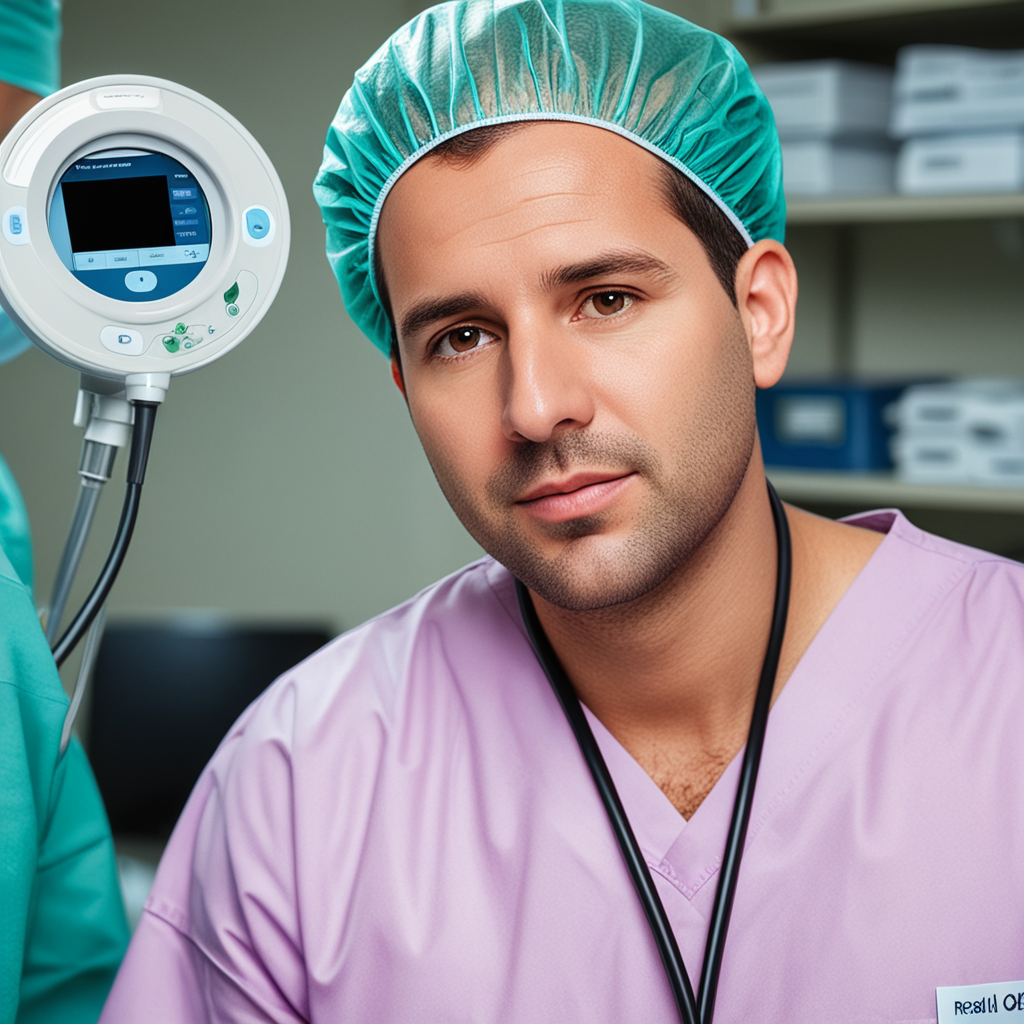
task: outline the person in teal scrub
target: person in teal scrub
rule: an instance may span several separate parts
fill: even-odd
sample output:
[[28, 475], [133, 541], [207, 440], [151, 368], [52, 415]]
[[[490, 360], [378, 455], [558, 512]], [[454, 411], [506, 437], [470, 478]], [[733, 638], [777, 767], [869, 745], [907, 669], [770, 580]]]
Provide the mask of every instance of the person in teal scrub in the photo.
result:
[[[92, 772], [81, 746], [73, 739], [62, 757], [58, 750], [68, 702], [35, 612], [31, 547], [26, 510], [11, 471], [0, 456], [0, 1024], [85, 1024], [96, 1020], [128, 942], [128, 928], [119, 891], [110, 829]], [[60, 11], [58, 0], [0, 0], [0, 137], [32, 104], [57, 88]], [[0, 310], [0, 363], [8, 361], [30, 345]]]

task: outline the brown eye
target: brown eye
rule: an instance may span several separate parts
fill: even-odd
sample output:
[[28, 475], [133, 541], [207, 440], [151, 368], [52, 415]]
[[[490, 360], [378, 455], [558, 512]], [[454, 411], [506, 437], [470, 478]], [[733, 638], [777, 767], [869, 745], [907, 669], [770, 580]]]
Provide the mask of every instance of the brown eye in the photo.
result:
[[458, 352], [465, 352], [477, 347], [481, 339], [481, 332], [479, 328], [471, 327], [463, 327], [452, 331], [447, 335], [447, 339], [452, 349]]
[[463, 354], [486, 347], [495, 340], [495, 336], [481, 328], [467, 325], [455, 328], [442, 335], [436, 348], [436, 356], [449, 357]]
[[633, 297], [627, 293], [614, 291], [607, 291], [593, 294], [587, 298], [580, 311], [580, 316], [593, 319], [613, 317], [627, 309], [633, 304]]
[[593, 302], [595, 310], [602, 315], [610, 315], [620, 311], [625, 305], [625, 297], [622, 293], [610, 292], [593, 295]]

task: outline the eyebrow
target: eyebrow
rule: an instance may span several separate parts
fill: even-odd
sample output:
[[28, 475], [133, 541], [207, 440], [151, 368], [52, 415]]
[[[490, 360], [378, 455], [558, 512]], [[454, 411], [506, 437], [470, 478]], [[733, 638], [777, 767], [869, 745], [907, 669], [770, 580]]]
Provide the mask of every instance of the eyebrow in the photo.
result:
[[[541, 277], [541, 286], [548, 291], [598, 278], [626, 273], [650, 275], [662, 279], [674, 278], [677, 274], [670, 266], [652, 255], [640, 251], [625, 250], [606, 252], [586, 260], [562, 266], [546, 272]], [[440, 321], [465, 314], [467, 310], [487, 306], [483, 296], [474, 291], [429, 299], [413, 305], [402, 318], [399, 331], [401, 337], [409, 337]]]
[[437, 322], [464, 313], [467, 309], [483, 307], [486, 303], [479, 293], [466, 292], [461, 294], [425, 300], [412, 306], [403, 317], [400, 326], [400, 336], [408, 337]]
[[671, 267], [651, 254], [633, 250], [607, 252], [586, 260], [566, 265], [544, 273], [541, 279], [542, 286], [547, 290], [585, 282], [596, 278], [607, 277], [625, 273], [645, 274], [664, 279], [673, 278], [677, 275]]

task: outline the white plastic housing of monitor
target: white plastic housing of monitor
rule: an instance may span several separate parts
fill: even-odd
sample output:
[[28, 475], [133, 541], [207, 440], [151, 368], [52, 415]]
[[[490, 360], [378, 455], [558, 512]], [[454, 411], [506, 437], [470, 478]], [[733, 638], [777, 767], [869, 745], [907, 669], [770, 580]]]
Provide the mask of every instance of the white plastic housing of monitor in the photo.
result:
[[[84, 373], [159, 388], [172, 376], [194, 371], [226, 354], [248, 335], [271, 306], [284, 274], [291, 237], [286, 196], [272, 163], [254, 138], [236, 119], [207, 98], [178, 84], [147, 76], [105, 76], [72, 85], [43, 100], [19, 121], [0, 146], [0, 303], [27, 336], [50, 355]], [[193, 281], [168, 297], [135, 303], [107, 297], [80, 282], [61, 261], [50, 238], [47, 221], [51, 198], [61, 176], [72, 162], [98, 151], [128, 148], [163, 153], [181, 162], [192, 172], [206, 195], [211, 221], [210, 257]], [[101, 342], [101, 332], [120, 327], [137, 342], [128, 346], [138, 354], [110, 350]], [[245, 213], [255, 207], [269, 214], [270, 231], [252, 238]]]

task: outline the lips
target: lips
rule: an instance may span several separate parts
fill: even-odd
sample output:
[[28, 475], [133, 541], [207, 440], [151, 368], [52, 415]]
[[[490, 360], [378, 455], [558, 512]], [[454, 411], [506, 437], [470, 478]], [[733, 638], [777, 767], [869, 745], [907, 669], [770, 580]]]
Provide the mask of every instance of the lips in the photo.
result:
[[618, 473], [580, 473], [561, 481], [548, 482], [539, 486], [518, 500], [518, 503], [530, 502], [546, 496], [560, 494], [569, 494], [588, 486], [607, 482], [621, 478], [628, 474]]
[[559, 522], [594, 514], [604, 510], [630, 485], [637, 473], [579, 473], [559, 481], [550, 481], [538, 486], [515, 503], [532, 517], [547, 522]]

